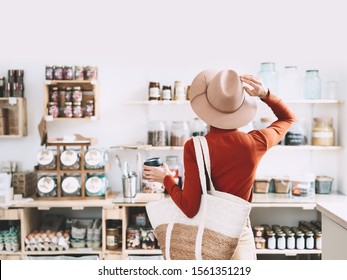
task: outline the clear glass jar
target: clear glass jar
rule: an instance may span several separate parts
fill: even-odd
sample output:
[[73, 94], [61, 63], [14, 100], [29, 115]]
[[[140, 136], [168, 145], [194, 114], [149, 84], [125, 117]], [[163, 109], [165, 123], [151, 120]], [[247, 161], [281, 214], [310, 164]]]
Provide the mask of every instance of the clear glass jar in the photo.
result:
[[57, 65], [53, 67], [53, 72], [54, 80], [62, 80], [63, 78], [63, 67], [59, 65]]
[[52, 176], [44, 175], [45, 176], [41, 176], [37, 183], [37, 188], [36, 192], [39, 197], [56, 197], [57, 195], [57, 180], [56, 176]]
[[74, 175], [67, 175], [69, 176], [64, 176], [62, 179], [61, 187], [62, 191], [62, 196], [81, 196], [81, 180], [80, 176]]
[[280, 95], [282, 98], [289, 99], [301, 99], [301, 78], [298, 72], [297, 66], [286, 66], [282, 77], [281, 76], [280, 85]]
[[207, 127], [206, 123], [202, 121], [202, 120], [198, 118], [194, 118], [193, 122], [191, 126], [192, 136], [205, 136], [207, 133]]
[[149, 100], [160, 100], [160, 83], [155, 81], [151, 81], [149, 84], [149, 93], [148, 91]]
[[52, 150], [46, 149], [42, 149], [38, 152], [37, 157], [38, 169], [43, 170], [52, 170], [56, 169], [56, 156], [53, 152]]
[[282, 250], [286, 248], [286, 242], [285, 233], [281, 232], [280, 232], [278, 233], [277, 234], [277, 249], [278, 249]]
[[63, 113], [64, 113], [64, 117], [68, 118], [72, 118], [73, 114], [72, 106], [72, 102], [65, 102], [65, 105]]
[[317, 146], [334, 146], [335, 139], [334, 135], [333, 120], [332, 118], [315, 118], [313, 119], [312, 138], [312, 145]]
[[64, 151], [63, 151], [60, 156], [61, 165], [61, 169], [66, 170], [76, 170], [80, 169], [80, 159], [78, 154], [76, 151], [69, 149]]
[[296, 119], [295, 121], [289, 129], [285, 136], [285, 145], [296, 146], [302, 145], [306, 145], [307, 143], [307, 135], [305, 121], [304, 119]]
[[178, 156], [172, 155], [171, 156], [167, 156], [166, 159], [167, 164], [172, 174], [177, 185], [182, 188], [183, 169], [183, 165], [179, 162], [179, 160]]
[[267, 233], [267, 248], [270, 249], [276, 249], [276, 241], [275, 234], [274, 232], [271, 232]]
[[174, 86], [174, 96], [175, 100], [180, 101], [188, 100], [187, 99], [187, 95], [185, 90], [184, 83], [181, 81], [175, 81]]
[[171, 125], [171, 138], [170, 136], [171, 141], [170, 142], [171, 146], [184, 146], [185, 142], [190, 139], [190, 133], [188, 123], [185, 121], [173, 121]]
[[322, 248], [322, 233], [319, 231], [318, 230], [315, 234], [315, 248], [319, 250], [323, 249]]
[[97, 67], [95, 66], [87, 66], [85, 67], [84, 68], [84, 80], [88, 80], [90, 81], [96, 79], [97, 79]]
[[71, 102], [72, 100], [72, 88], [70, 87], [66, 87], [65, 92], [65, 101], [67, 102]]
[[264, 231], [264, 227], [262, 226], [254, 226], [253, 231], [254, 236], [257, 237], [264, 237], [265, 233]]
[[297, 232], [296, 237], [296, 249], [301, 250], [305, 249], [305, 242], [304, 233], [300, 232]]
[[306, 249], [314, 249], [314, 236], [313, 232], [310, 231], [306, 233], [306, 237], [305, 244]]
[[152, 121], [149, 123], [148, 134], [148, 144], [154, 146], [168, 146], [168, 132], [163, 121]]
[[85, 116], [94, 116], [94, 102], [93, 100], [89, 100], [86, 102], [85, 111]]
[[80, 86], [76, 86], [74, 87], [73, 88], [72, 97], [72, 101], [75, 102], [81, 102], [82, 100], [83, 93]]
[[84, 80], [84, 67], [82, 66], [75, 66], [74, 71], [74, 76], [75, 80]]
[[64, 66], [63, 69], [63, 79], [66, 80], [73, 80], [74, 77], [73, 68], [72, 66]]
[[81, 102], [74, 102], [73, 105], [73, 117], [76, 118], [81, 118], [82, 116], [82, 111]]
[[307, 70], [306, 73], [304, 80], [304, 98], [307, 99], [320, 99], [321, 97], [321, 80], [319, 76], [319, 71], [317, 70]]
[[289, 232], [287, 233], [286, 242], [287, 240], [286, 244], [287, 242], [286, 248], [289, 249], [295, 249], [295, 237], [293, 232]]
[[56, 104], [59, 100], [59, 91], [58, 87], [52, 87], [50, 91], [50, 101], [52, 102], [56, 102]]
[[163, 85], [162, 90], [162, 100], [172, 100], [172, 91], [171, 86], [165, 85]]
[[52, 116], [53, 118], [57, 118], [59, 115], [59, 108], [57, 102], [49, 102], [48, 110], [48, 114]]
[[86, 188], [86, 195], [89, 196], [104, 196], [106, 192], [107, 186], [107, 179], [105, 174], [88, 174], [87, 179], [85, 184]]
[[114, 250], [118, 249], [119, 237], [118, 233], [118, 229], [117, 227], [111, 228], [113, 227], [107, 227], [106, 230], [106, 249], [109, 250]]
[[94, 149], [89, 149], [85, 154], [85, 169], [100, 169], [104, 168], [106, 161], [106, 153], [103, 151], [99, 149], [93, 148]]
[[264, 86], [268, 88], [276, 94], [279, 94], [279, 75], [275, 68], [275, 63], [271, 62], [264, 62], [261, 65], [260, 73], [259, 71], [258, 74], [262, 79]]
[[141, 247], [140, 236], [140, 232], [139, 228], [133, 227], [129, 227], [127, 230], [127, 249], [140, 249]]

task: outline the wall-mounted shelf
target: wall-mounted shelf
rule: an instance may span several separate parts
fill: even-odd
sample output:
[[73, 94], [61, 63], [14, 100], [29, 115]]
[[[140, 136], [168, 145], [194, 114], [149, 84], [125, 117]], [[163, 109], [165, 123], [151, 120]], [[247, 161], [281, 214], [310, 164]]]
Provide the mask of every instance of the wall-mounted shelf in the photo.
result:
[[322, 252], [322, 250], [312, 249], [313, 250], [307, 249], [301, 250], [295, 249], [289, 250], [291, 249], [287, 249], [281, 250], [277, 249], [271, 250], [273, 249], [257, 249], [256, 252], [257, 255], [265, 254], [268, 255], [278, 255], [282, 254], [288, 256], [293, 256], [305, 254], [321, 254]]
[[27, 103], [25, 98], [8, 97], [10, 98], [0, 98], [0, 138], [16, 138], [23, 137], [27, 135]]

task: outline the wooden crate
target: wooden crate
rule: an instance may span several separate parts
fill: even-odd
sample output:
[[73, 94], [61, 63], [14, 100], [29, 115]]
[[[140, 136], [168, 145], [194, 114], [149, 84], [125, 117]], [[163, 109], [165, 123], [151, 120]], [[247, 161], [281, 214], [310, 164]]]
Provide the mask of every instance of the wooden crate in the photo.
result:
[[0, 137], [22, 137], [27, 135], [27, 119], [26, 98], [0, 98], [0, 120], [1, 118], [0, 125]]
[[24, 198], [28, 197], [31, 197], [35, 195], [37, 182], [37, 174], [34, 172], [17, 172], [12, 175], [12, 186], [14, 189], [14, 194], [22, 194]]

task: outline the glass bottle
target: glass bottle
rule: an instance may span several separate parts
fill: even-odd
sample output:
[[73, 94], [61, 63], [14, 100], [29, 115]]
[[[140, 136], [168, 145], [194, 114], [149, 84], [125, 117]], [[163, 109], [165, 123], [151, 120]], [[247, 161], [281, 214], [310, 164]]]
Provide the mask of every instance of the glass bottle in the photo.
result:
[[281, 77], [280, 84], [280, 94], [282, 98], [291, 99], [301, 99], [301, 79], [297, 69], [297, 66], [286, 66], [284, 72], [283, 76]]
[[275, 233], [273, 232], [268, 232], [267, 235], [267, 248], [270, 249], [276, 249], [276, 242]]
[[296, 237], [296, 249], [301, 250], [305, 248], [305, 244], [304, 233], [300, 232], [297, 232]]
[[162, 100], [172, 100], [172, 93], [171, 86], [165, 85], [163, 85], [162, 90]]
[[40, 197], [53, 197], [57, 196], [57, 180], [56, 176], [49, 176], [44, 175], [42, 176], [41, 176], [37, 183], [37, 195]]
[[322, 249], [322, 233], [319, 231], [315, 233], [315, 248], [319, 250]]
[[81, 179], [79, 176], [73, 175], [66, 175], [68, 176], [64, 176], [64, 177], [61, 184], [62, 192], [62, 196], [81, 196]]
[[295, 247], [295, 240], [294, 233], [290, 232], [288, 232], [287, 235], [287, 246], [286, 244], [287, 249], [294, 249]]
[[261, 65], [260, 73], [259, 71], [258, 74], [262, 79], [264, 86], [268, 88], [276, 94], [279, 94], [279, 75], [275, 68], [275, 63], [273, 62], [264, 62]]
[[187, 99], [187, 95], [185, 91], [184, 83], [181, 81], [175, 81], [174, 86], [174, 96], [175, 100], [179, 101], [183, 101]]
[[151, 81], [149, 84], [149, 100], [160, 100], [160, 83], [155, 81]]
[[283, 250], [284, 248], [285, 250], [286, 245], [286, 241], [285, 234], [286, 233], [280, 232], [277, 235], [277, 249]]
[[319, 76], [319, 71], [317, 70], [307, 70], [306, 73], [304, 80], [304, 98], [307, 99], [320, 99], [321, 97], [321, 80]]
[[306, 249], [314, 249], [314, 235], [312, 231], [310, 231], [306, 233], [306, 237], [305, 244]]

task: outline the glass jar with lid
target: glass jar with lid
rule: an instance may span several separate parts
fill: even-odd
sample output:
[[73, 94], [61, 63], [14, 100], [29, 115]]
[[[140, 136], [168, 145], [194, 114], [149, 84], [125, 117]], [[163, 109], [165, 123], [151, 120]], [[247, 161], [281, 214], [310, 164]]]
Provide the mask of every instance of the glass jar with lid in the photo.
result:
[[333, 123], [333, 118], [315, 118], [313, 119], [312, 138], [312, 145], [317, 146], [333, 146], [335, 141]]
[[175, 81], [174, 86], [174, 94], [175, 100], [180, 101], [188, 100], [187, 99], [187, 95], [185, 89], [184, 83], [181, 81]]
[[75, 86], [74, 88], [73, 86], [72, 97], [72, 101], [75, 102], [81, 102], [82, 100], [83, 93], [80, 86]]
[[90, 117], [90, 116], [94, 116], [94, 100], [87, 100], [85, 108], [85, 116]]
[[286, 236], [287, 243], [286, 248], [289, 249], [295, 249], [295, 234], [292, 232], [287, 232], [286, 234], [287, 238]]
[[149, 84], [149, 100], [160, 100], [160, 83], [155, 81], [151, 81]]
[[285, 233], [281, 232], [277, 233], [277, 249], [284, 250], [286, 247], [286, 240]]
[[162, 121], [152, 121], [149, 123], [148, 134], [148, 144], [154, 146], [168, 146], [168, 132], [166, 128], [165, 123]]
[[72, 102], [65, 102], [65, 105], [63, 113], [65, 118], [72, 118], [73, 114], [72, 106]]
[[285, 145], [296, 146], [302, 145], [306, 145], [307, 143], [307, 134], [306, 130], [305, 119], [300, 119], [298, 117], [289, 129], [285, 136]]
[[52, 87], [50, 90], [50, 100], [51, 102], [55, 102], [58, 103], [59, 99], [59, 91], [58, 87]]
[[200, 119], [198, 118], [194, 118], [193, 122], [191, 126], [191, 127], [192, 136], [205, 136], [207, 133], [207, 124]]
[[171, 146], [184, 146], [185, 142], [190, 139], [190, 132], [188, 124], [186, 121], [173, 121], [171, 125], [171, 135], [170, 140]]
[[267, 248], [272, 250], [275, 249], [276, 249], [276, 240], [275, 233], [271, 231], [272, 232], [267, 232]]
[[49, 102], [48, 107], [48, 115], [50, 115], [54, 118], [57, 118], [59, 115], [59, 110], [58, 103], [56, 102]]
[[172, 93], [171, 86], [167, 85], [163, 85], [162, 90], [162, 100], [172, 100]]
[[319, 250], [322, 249], [322, 233], [321, 231], [317, 231], [315, 234], [315, 248]]
[[182, 180], [183, 176], [183, 166], [179, 161], [179, 157], [175, 155], [170, 155], [166, 157], [166, 161], [169, 168], [177, 185], [182, 188], [182, 184], [183, 184]]
[[81, 118], [83, 114], [82, 111], [81, 102], [73, 102], [73, 117], [76, 118]]
[[279, 94], [279, 75], [277, 71], [276, 70], [275, 63], [273, 62], [264, 62], [259, 66], [261, 67], [259, 72], [258, 73], [258, 74], [262, 79], [264, 86], [268, 88], [276, 94]]
[[307, 70], [305, 75], [304, 82], [304, 98], [307, 99], [320, 99], [321, 97], [321, 80], [319, 76], [319, 71], [317, 70]]
[[106, 249], [109, 250], [114, 250], [118, 249], [119, 241], [120, 238], [119, 235], [118, 225], [116, 220], [107, 220], [106, 223]]
[[44, 175], [42, 176], [41, 176], [37, 183], [37, 187], [36, 194], [40, 197], [56, 197], [57, 195], [57, 180], [56, 176]]
[[302, 232], [297, 232], [296, 235], [296, 249], [301, 250], [303, 250], [305, 247], [305, 242], [304, 233]]
[[76, 170], [80, 169], [80, 159], [78, 154], [77, 151], [70, 149], [63, 151], [60, 156], [61, 165], [61, 169], [66, 170]]
[[307, 233], [306, 231], [305, 237], [306, 235], [305, 244], [306, 249], [314, 249], [314, 235], [312, 231], [308, 231]]
[[94, 149], [89, 149], [85, 154], [85, 169], [100, 169], [104, 168], [105, 164], [107, 160], [107, 154], [103, 151], [100, 149], [92, 148]]
[[69, 176], [64, 176], [62, 179], [61, 188], [62, 186], [62, 196], [81, 196], [81, 180], [80, 176], [74, 175], [67, 175]]
[[105, 195], [107, 187], [107, 179], [105, 174], [103, 173], [101, 174], [88, 174], [87, 179], [85, 184], [86, 188], [86, 195], [92, 197], [93, 195], [93, 197], [97, 196], [100, 197]]
[[283, 75], [280, 80], [280, 94], [282, 98], [289, 99], [301, 99], [301, 78], [298, 72], [297, 66], [285, 66], [285, 69]]
[[41, 149], [38, 153], [37, 155], [38, 169], [43, 170], [52, 170], [56, 169], [56, 156], [53, 152], [52, 150], [46, 149]]

